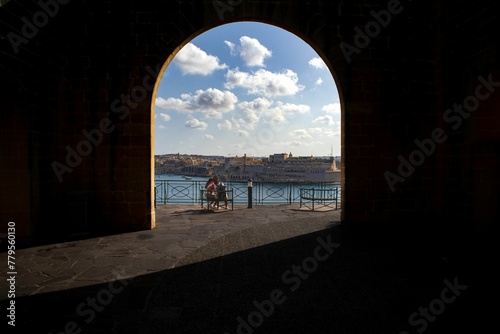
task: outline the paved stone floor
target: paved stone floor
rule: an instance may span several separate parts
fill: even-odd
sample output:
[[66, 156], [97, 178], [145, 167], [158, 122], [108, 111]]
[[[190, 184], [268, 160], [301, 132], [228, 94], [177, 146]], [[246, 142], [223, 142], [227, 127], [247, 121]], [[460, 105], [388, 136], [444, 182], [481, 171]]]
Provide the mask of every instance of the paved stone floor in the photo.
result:
[[[307, 217], [315, 217], [314, 221], [304, 229], [292, 231], [287, 234], [273, 236], [273, 238], [284, 238], [290, 235], [304, 233], [325, 227], [325, 221], [339, 221], [339, 211], [318, 211], [314, 212], [298, 210], [296, 206], [285, 205], [269, 206], [257, 206], [249, 210], [244, 206], [235, 206], [234, 211], [222, 209], [212, 212], [202, 211], [198, 205], [159, 205], [156, 211], [157, 225], [155, 230], [126, 233], [23, 249], [16, 252], [17, 274], [17, 296], [23, 296], [56, 291], [110, 281], [118, 278], [128, 278], [172, 268], [181, 259], [213, 239], [249, 228], [279, 221], [289, 222], [295, 220], [302, 221]], [[1, 275], [0, 287], [4, 288], [7, 284]]]
[[[458, 331], [483, 332], [495, 309], [488, 307], [486, 296], [495, 286], [476, 250], [457, 254], [441, 252], [439, 237], [428, 240], [402, 234], [395, 238], [381, 227], [359, 229], [340, 223], [340, 211], [308, 212], [289, 205], [255, 207], [251, 209], [236, 206], [234, 211], [203, 212], [198, 206], [163, 205], [157, 207], [157, 226], [155, 230], [121, 234], [27, 248], [16, 251], [16, 332], [31, 333], [319, 333], [452, 333]], [[2, 292], [8, 288], [4, 270], [0, 275]], [[6, 293], [2, 293], [2, 309], [7, 309]]]

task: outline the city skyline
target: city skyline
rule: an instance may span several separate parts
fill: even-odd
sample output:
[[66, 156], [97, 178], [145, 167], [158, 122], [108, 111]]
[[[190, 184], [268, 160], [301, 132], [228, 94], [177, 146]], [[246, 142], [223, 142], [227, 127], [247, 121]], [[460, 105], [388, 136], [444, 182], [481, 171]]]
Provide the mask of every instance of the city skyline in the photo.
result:
[[[220, 157], [224, 158], [239, 157], [244, 157], [245, 155], [246, 154], [240, 155], [233, 155], [213, 154], [215, 155], [210, 154], [194, 153], [172, 152], [169, 152], [160, 154], [155, 153], [155, 157], [170, 156], [178, 155], [183, 156], [189, 156], [212, 157]], [[269, 158], [267, 157], [272, 156], [275, 154], [281, 154], [285, 153], [288, 154], [292, 153], [293, 156], [294, 157], [307, 157], [314, 156], [312, 157], [317, 158], [332, 157], [332, 156], [331, 154], [327, 155], [297, 155], [293, 154], [293, 152], [282, 152], [278, 153], [275, 153], [267, 155], [257, 156], [253, 156], [247, 155], [248, 158]], [[338, 158], [341, 156], [339, 155], [333, 155], [334, 158]]]
[[340, 155], [340, 106], [338, 92], [332, 76], [326, 65], [312, 48], [298, 37], [280, 28], [262, 23], [245, 22], [228, 24], [209, 30], [190, 41], [179, 51], [165, 71], [160, 81], [155, 102], [155, 155], [183, 152], [187, 154], [198, 154], [232, 156], [268, 156], [275, 153], [290, 152], [297, 156], [312, 155], [317, 156]]

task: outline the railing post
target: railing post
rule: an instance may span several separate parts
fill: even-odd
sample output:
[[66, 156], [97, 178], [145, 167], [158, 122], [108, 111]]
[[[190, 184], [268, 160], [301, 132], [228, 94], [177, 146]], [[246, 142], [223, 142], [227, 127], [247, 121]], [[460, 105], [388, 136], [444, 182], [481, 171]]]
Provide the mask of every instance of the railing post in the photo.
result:
[[163, 200], [163, 204], [167, 204], [168, 198], [167, 199], [168, 193], [168, 181], [165, 181], [165, 183], [163, 183], [163, 195], [164, 193]]
[[248, 189], [248, 207], [246, 208], [252, 208], [252, 181], [250, 178], [247, 183]]
[[315, 199], [315, 190], [316, 189], [312, 188], [312, 211], [314, 211]]
[[338, 187], [335, 188], [336, 196], [335, 194], [336, 198], [336, 211], [338, 208]]

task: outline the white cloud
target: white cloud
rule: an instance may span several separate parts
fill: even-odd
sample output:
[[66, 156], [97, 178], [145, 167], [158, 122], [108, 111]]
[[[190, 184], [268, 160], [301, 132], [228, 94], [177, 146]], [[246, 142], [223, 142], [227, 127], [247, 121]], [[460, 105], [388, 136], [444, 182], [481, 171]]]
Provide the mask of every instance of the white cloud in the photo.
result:
[[242, 58], [247, 66], [257, 66], [264, 67], [264, 59], [272, 56], [272, 52], [265, 47], [256, 39], [246, 36], [242, 36], [240, 39], [240, 50], [239, 48], [241, 58]]
[[230, 50], [230, 54], [234, 56], [235, 54], [236, 56], [235, 48], [236, 48], [234, 43], [233, 43], [229, 41], [225, 40], [224, 43], [228, 46]]
[[313, 67], [317, 69], [326, 69], [327, 67], [323, 60], [322, 59], [318, 57], [314, 57], [307, 63], [312, 67]]
[[314, 127], [316, 128], [308, 128], [307, 131], [310, 135], [311, 134], [320, 135], [324, 133], [324, 129], [319, 127]]
[[269, 108], [272, 102], [265, 98], [258, 98], [251, 101], [244, 101], [238, 104], [238, 107], [243, 110], [249, 110], [261, 113], [263, 112]]
[[274, 126], [286, 124], [287, 120], [295, 117], [300, 114], [305, 114], [310, 112], [310, 106], [303, 104], [284, 103], [280, 101], [275, 103], [265, 98], [258, 98], [252, 101], [244, 101], [238, 104], [238, 108], [242, 111], [243, 117], [238, 118], [231, 123], [227, 120], [222, 124], [218, 124], [219, 128], [230, 129], [236, 129], [241, 126], [247, 129], [253, 130], [259, 122], [272, 123]]
[[190, 102], [182, 99], [175, 98], [171, 98], [165, 99], [161, 97], [157, 97], [155, 101], [155, 107], [156, 107], [167, 110], [171, 109], [179, 112], [190, 113], [196, 111], [196, 108]]
[[308, 105], [300, 104], [296, 104], [277, 102], [275, 107], [266, 110], [265, 115], [271, 118], [271, 123], [274, 125], [280, 125], [286, 123], [287, 118], [292, 118], [299, 114], [304, 114], [310, 112], [310, 108]]
[[180, 69], [183, 74], [191, 74], [208, 75], [214, 72], [214, 71], [224, 69], [228, 67], [226, 64], [220, 64], [218, 57], [209, 55], [198, 47], [191, 43], [188, 43], [178, 52], [174, 59], [174, 63], [178, 65]]
[[323, 106], [322, 109], [326, 114], [331, 115], [340, 115], [341, 110], [340, 109], [340, 103], [336, 102], [337, 103], [328, 104]]
[[[325, 124], [328, 126], [322, 127], [311, 127], [306, 129], [302, 129], [294, 130], [288, 134], [298, 138], [309, 139], [323, 137], [329, 137], [329, 138], [340, 135], [340, 122], [334, 122], [331, 124]], [[329, 118], [325, 119], [317, 119], [317, 124], [325, 125], [324, 124], [329, 122]], [[333, 124], [335, 131], [331, 128]]]
[[275, 143], [274, 147], [277, 147], [278, 149], [278, 150], [283, 147], [296, 147], [311, 146], [311, 141], [309, 140], [302, 141], [298, 140], [295, 140], [291, 141], [284, 141]]
[[167, 122], [171, 120], [171, 116], [167, 114], [163, 113], [161, 113], [159, 114], [162, 121], [166, 121]]
[[234, 110], [236, 104], [238, 100], [235, 94], [229, 91], [222, 91], [213, 88], [209, 88], [206, 90], [197, 90], [194, 95], [188, 94], [182, 94], [181, 99], [173, 98], [164, 99], [160, 97], [156, 99], [155, 106], [164, 109], [171, 109], [181, 113], [186, 113], [191, 114], [196, 112], [200, 112], [207, 118], [221, 118], [224, 113]]
[[228, 91], [221, 91], [217, 89], [210, 88], [204, 91], [202, 90], [197, 90], [193, 98], [196, 104], [199, 108], [200, 112], [204, 113], [205, 117], [210, 118], [221, 118], [223, 113], [234, 110], [235, 104], [238, 100], [236, 96], [232, 92]]
[[[300, 129], [294, 130], [288, 133], [292, 137], [296, 140], [288, 145], [317, 147], [325, 145], [325, 142], [321, 141], [321, 138], [330, 138], [341, 135], [339, 132], [335, 132], [329, 127], [312, 127], [305, 129]], [[338, 124], [335, 121], [333, 125]]]
[[161, 129], [165, 129], [167, 128], [163, 125], [161, 124], [157, 126], [159, 127], [157, 128]]
[[255, 125], [259, 122], [261, 115], [268, 110], [272, 103], [272, 102], [264, 98], [258, 98], [252, 101], [245, 101], [238, 104], [238, 108], [242, 110], [245, 115], [245, 119], [242, 119], [240, 123], [248, 128], [253, 129]]
[[307, 105], [303, 104], [297, 104], [287, 103], [277, 102], [276, 107], [270, 109], [268, 112], [272, 114], [281, 113], [287, 116], [294, 116], [298, 114], [302, 114], [309, 113], [311, 108]]
[[209, 140], [213, 140], [215, 139], [213, 135], [207, 134], [206, 133], [203, 137], [203, 139]]
[[186, 121], [185, 125], [187, 128], [199, 130], [203, 130], [207, 129], [208, 125], [208, 124], [195, 118], [192, 118], [187, 121]]
[[231, 42], [227, 40], [223, 42], [228, 46], [230, 50], [230, 54], [233, 56], [239, 55], [243, 60], [246, 66], [254, 66], [265, 67], [264, 60], [267, 58], [272, 56], [272, 51], [269, 50], [258, 41], [257, 39], [246, 36], [242, 36], [239, 41], [240, 41], [240, 45], [238, 46]]
[[295, 138], [302, 139], [312, 139], [312, 136], [304, 129], [299, 129], [289, 132], [289, 135]]
[[336, 124], [335, 123], [332, 116], [330, 115], [324, 115], [326, 116], [322, 116], [318, 117], [311, 122], [314, 124], [319, 124], [324, 126], [328, 126]]
[[254, 94], [268, 97], [294, 95], [305, 87], [298, 84], [298, 77], [296, 73], [289, 69], [285, 70], [281, 73], [275, 73], [260, 69], [254, 73], [242, 72], [237, 68], [233, 70], [229, 70], [226, 74], [226, 79], [225, 88], [232, 89], [236, 87], [242, 87], [248, 89], [248, 94]]
[[315, 86], [320, 86], [323, 82], [322, 78], [318, 78], [315, 83]]
[[324, 132], [324, 136], [332, 138], [335, 137], [340, 137], [341, 133], [340, 128], [340, 126], [335, 125], [335, 131], [331, 129], [325, 129]]
[[222, 123], [217, 124], [217, 127], [221, 130], [231, 130], [232, 128], [232, 123], [228, 120], [226, 120]]
[[249, 133], [247, 131], [243, 130], [237, 130], [233, 132], [237, 133], [236, 134], [242, 137], [248, 137], [249, 135]]
[[288, 144], [291, 146], [296, 146], [296, 147], [300, 146], [304, 146], [305, 143], [300, 141], [293, 141]]
[[342, 122], [338, 121], [336, 122], [335, 123], [335, 130], [337, 130], [333, 133], [331, 134], [334, 136], [340, 136], [341, 134], [341, 123]]

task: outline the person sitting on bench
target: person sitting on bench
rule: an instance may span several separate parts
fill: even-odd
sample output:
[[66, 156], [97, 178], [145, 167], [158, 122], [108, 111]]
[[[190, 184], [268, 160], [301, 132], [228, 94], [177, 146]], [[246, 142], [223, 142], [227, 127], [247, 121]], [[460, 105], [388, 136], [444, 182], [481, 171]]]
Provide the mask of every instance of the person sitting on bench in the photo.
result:
[[215, 200], [216, 202], [217, 196], [216, 187], [213, 178], [209, 178], [205, 186], [206, 191], [205, 191], [207, 199], [208, 201], [209, 199], [208, 208], [209, 208], [214, 205]]
[[216, 192], [217, 200], [215, 200], [215, 205], [218, 210], [219, 208], [219, 200], [224, 200], [225, 204], [225, 209], [228, 209], [228, 199], [226, 191], [226, 187], [223, 183], [219, 181], [219, 179], [216, 175], [213, 179], [214, 184]]

